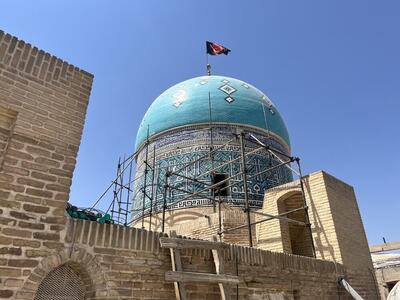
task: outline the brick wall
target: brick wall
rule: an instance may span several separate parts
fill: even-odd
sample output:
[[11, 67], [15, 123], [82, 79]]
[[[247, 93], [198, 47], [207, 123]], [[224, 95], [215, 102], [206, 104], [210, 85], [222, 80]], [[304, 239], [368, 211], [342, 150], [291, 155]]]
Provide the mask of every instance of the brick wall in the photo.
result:
[[6, 151], [7, 152], [10, 142], [14, 128], [15, 123], [17, 115], [16, 111], [6, 109], [2, 107], [0, 107], [0, 170], [4, 169], [3, 168], [3, 164]]
[[[71, 261], [80, 266], [81, 272], [92, 276], [91, 285], [86, 287], [91, 291], [93, 299], [175, 299], [173, 284], [164, 280], [165, 272], [172, 268], [168, 249], [160, 249], [159, 238], [165, 234], [115, 225], [100, 225], [94, 222], [69, 219], [66, 230], [62, 232], [65, 240], [64, 248], [58, 249], [48, 256], [34, 269], [18, 294], [18, 299], [32, 299], [40, 283], [51, 270], [60, 265]], [[229, 245], [224, 254], [225, 273], [233, 275], [239, 274], [240, 282], [238, 289], [239, 299], [338, 299], [350, 299], [337, 284], [337, 276], [346, 276], [346, 271], [341, 264], [282, 253], [275, 253], [258, 249], [234, 245]], [[183, 271], [204, 272], [215, 272], [210, 251], [193, 249], [182, 251]], [[189, 299], [220, 299], [218, 284], [186, 284]], [[230, 293], [235, 300], [237, 292], [236, 286], [231, 286]]]
[[0, 151], [1, 155], [0, 186], [0, 298], [12, 298], [41, 260], [63, 245], [60, 234], [65, 225], [65, 204], [68, 199], [71, 181], [81, 137], [93, 76], [0, 30]]
[[[227, 232], [223, 233], [221, 237], [223, 242], [239, 245], [247, 246], [249, 245], [248, 230], [248, 226], [234, 230], [229, 231], [229, 230], [245, 224], [247, 224], [247, 214], [243, 213], [243, 209], [231, 207], [228, 205], [222, 205], [221, 210], [221, 227], [222, 231], [228, 230]], [[179, 234], [188, 236], [199, 239], [212, 240], [214, 236], [218, 236], [219, 228], [219, 213], [217, 212], [213, 213], [211, 207], [210, 210], [206, 217], [200, 217], [195, 220], [173, 226], [171, 229], [176, 231]], [[256, 246], [257, 242], [255, 227], [253, 224], [252, 228], [253, 246]], [[254, 222], [254, 215], [251, 215], [251, 222]]]
[[[354, 192], [352, 187], [324, 172], [320, 171], [309, 175], [304, 178], [305, 193], [307, 204], [309, 208], [308, 212], [311, 224], [311, 229], [317, 257], [323, 259], [341, 263], [347, 268], [349, 283], [364, 297], [370, 299], [378, 298], [376, 282], [366, 237]], [[285, 246], [288, 242], [290, 232], [288, 228], [288, 223], [280, 220], [272, 220], [258, 225], [257, 229], [259, 234], [258, 247], [270, 250], [291, 253], [292, 249]], [[290, 199], [298, 196], [301, 191], [298, 181], [270, 189], [266, 194], [263, 211], [275, 215], [280, 213], [279, 206], [282, 199]], [[300, 237], [303, 244], [306, 240]], [[299, 238], [297, 235], [291, 238]]]

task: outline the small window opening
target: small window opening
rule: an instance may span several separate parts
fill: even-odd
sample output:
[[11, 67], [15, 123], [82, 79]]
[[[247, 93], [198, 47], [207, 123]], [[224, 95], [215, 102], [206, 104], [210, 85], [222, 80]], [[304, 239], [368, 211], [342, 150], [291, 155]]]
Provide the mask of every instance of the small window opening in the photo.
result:
[[[228, 196], [229, 194], [229, 188], [225, 188], [229, 185], [229, 180], [226, 181], [214, 189], [214, 195], [217, 196]], [[225, 180], [228, 178], [228, 174], [224, 173], [220, 174], [214, 174], [212, 182], [213, 185]]]

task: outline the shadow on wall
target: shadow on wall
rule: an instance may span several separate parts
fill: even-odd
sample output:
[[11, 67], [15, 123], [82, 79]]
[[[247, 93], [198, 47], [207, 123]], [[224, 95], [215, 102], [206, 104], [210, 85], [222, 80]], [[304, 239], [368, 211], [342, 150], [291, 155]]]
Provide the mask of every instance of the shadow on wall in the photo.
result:
[[[338, 262], [335, 256], [335, 252], [333, 246], [329, 242], [327, 234], [320, 217], [312, 194], [310, 186], [309, 177], [303, 178], [304, 186], [306, 190], [306, 195], [308, 195], [308, 205], [310, 206], [308, 211], [312, 213], [312, 217], [310, 222], [312, 222], [311, 226], [312, 230], [315, 247], [317, 258], [325, 259], [333, 261]], [[330, 257], [326, 257], [325, 252], [329, 253]]]

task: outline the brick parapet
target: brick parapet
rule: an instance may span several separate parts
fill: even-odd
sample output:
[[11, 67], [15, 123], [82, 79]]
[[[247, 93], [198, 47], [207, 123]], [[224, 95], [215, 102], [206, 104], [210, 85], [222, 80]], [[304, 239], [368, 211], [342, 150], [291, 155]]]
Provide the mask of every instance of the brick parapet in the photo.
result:
[[0, 30], [0, 105], [18, 112], [18, 119], [16, 125], [16, 132], [26, 134], [33, 138], [38, 138], [51, 141], [67, 148], [76, 153], [79, 145], [92, 83], [94, 76], [70, 64], [4, 32]]
[[[106, 224], [102, 225], [95, 222], [68, 218], [66, 230], [63, 234], [63, 238], [66, 245], [71, 244], [79, 246], [87, 245], [96, 249], [110, 249], [105, 252], [111, 252], [116, 253], [122, 249], [145, 252], [149, 252], [157, 254], [169, 252], [165, 249], [161, 249], [159, 241], [160, 237], [169, 236], [165, 233], [150, 231], [142, 229], [113, 224]], [[344, 269], [339, 265], [328, 261], [305, 257], [284, 253], [273, 252], [265, 250], [232, 244], [226, 244], [226, 249], [224, 253], [225, 260], [230, 261], [238, 260], [238, 262], [247, 265], [260, 265], [278, 269], [289, 269], [300, 270], [310, 272], [325, 272], [329, 273], [336, 272], [339, 267], [339, 273], [344, 274]], [[209, 251], [197, 251], [197, 255], [201, 257], [210, 257]], [[180, 238], [190, 239], [193, 237], [188, 237], [179, 235]], [[187, 250], [187, 255], [193, 250]]]
[[[22, 288], [18, 294], [18, 299], [32, 299], [39, 283], [51, 269], [65, 263], [74, 263], [79, 264], [89, 272], [93, 278], [92, 282], [97, 284], [94, 299], [127, 299], [131, 297], [144, 298], [148, 297], [174, 299], [174, 289], [171, 283], [165, 282], [164, 277], [165, 272], [172, 269], [169, 250], [160, 248], [158, 239], [166, 234], [140, 229], [108, 224], [103, 225], [84, 220], [68, 219], [66, 229], [61, 234], [64, 242], [63, 247], [52, 251], [52, 255], [43, 255], [42, 260], [38, 266], [32, 268], [30, 275], [26, 277]], [[271, 296], [276, 293], [289, 298], [295, 292], [302, 299], [334, 299], [339, 294], [343, 296], [343, 291], [338, 290], [336, 283], [337, 277], [346, 275], [346, 271], [340, 264], [316, 259], [229, 244], [226, 244], [226, 249], [223, 254], [226, 274], [234, 275], [238, 273], [240, 278], [239, 293], [240, 297], [246, 297], [250, 295]], [[191, 249], [182, 251], [184, 271], [214, 273], [211, 252], [207, 250]], [[191, 284], [186, 286], [191, 299], [198, 299], [205, 296], [209, 299], [220, 299], [219, 293], [217, 284]], [[236, 294], [233, 288], [230, 293]]]

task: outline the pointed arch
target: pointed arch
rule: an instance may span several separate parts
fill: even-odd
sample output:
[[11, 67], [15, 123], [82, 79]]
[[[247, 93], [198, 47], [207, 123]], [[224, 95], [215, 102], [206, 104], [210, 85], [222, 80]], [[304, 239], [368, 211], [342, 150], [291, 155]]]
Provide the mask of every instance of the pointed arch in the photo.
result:
[[42, 260], [25, 281], [23, 286], [17, 294], [16, 299], [27, 299], [25, 298], [35, 299], [41, 284], [40, 294], [43, 294], [43, 288], [45, 288], [46, 282], [50, 281], [53, 279], [47, 276], [68, 276], [75, 285], [76, 287], [80, 287], [83, 289], [84, 299], [92, 299], [96, 297], [106, 297], [108, 294], [108, 289], [106, 277], [96, 258], [85, 250], [77, 247], [66, 248], [54, 254], [44, 258]]
[[[297, 224], [280, 221], [281, 234], [284, 252], [311, 257], [313, 256], [312, 236], [306, 226], [297, 225]], [[283, 214], [304, 207], [302, 190], [294, 189], [280, 195], [277, 201], [278, 210], [278, 214]], [[305, 223], [307, 223], [306, 210], [298, 210], [287, 215], [288, 218]]]

